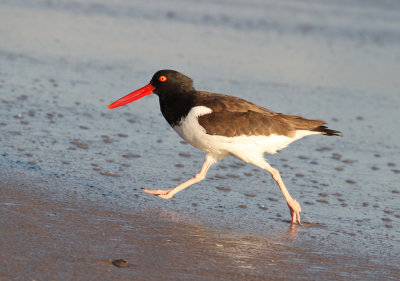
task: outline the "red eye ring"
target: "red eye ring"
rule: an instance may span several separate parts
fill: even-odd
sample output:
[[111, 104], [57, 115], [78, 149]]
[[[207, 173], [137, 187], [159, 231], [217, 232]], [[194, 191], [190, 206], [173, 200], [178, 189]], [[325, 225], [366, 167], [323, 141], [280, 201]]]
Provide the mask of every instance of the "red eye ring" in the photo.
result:
[[159, 81], [162, 82], [163, 82], [167, 81], [167, 77], [163, 75], [159, 77]]

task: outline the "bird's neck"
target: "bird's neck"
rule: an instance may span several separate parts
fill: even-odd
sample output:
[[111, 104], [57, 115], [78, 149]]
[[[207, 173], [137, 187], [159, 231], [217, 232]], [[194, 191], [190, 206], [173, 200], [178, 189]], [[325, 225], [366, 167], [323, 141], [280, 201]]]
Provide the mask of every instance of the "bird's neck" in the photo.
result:
[[159, 95], [160, 108], [163, 115], [169, 124], [173, 127], [178, 124], [182, 119], [187, 116], [191, 108], [193, 107], [195, 99], [195, 90], [192, 91], [180, 92], [171, 91], [162, 95]]

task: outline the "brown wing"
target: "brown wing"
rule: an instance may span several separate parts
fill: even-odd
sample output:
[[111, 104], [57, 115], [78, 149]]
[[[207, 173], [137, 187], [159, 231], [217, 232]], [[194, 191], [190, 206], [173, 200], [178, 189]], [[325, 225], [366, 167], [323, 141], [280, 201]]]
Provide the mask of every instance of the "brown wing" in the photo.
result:
[[311, 120], [292, 115], [286, 115], [269, 110], [242, 99], [235, 97], [224, 95], [214, 94], [202, 92], [201, 104], [210, 108], [214, 111], [209, 114], [203, 115], [198, 118], [200, 125], [206, 129], [207, 134], [214, 135], [221, 135], [230, 137], [244, 135], [268, 135], [272, 134], [289, 136], [293, 136], [296, 130], [312, 130], [327, 122], [319, 120]]

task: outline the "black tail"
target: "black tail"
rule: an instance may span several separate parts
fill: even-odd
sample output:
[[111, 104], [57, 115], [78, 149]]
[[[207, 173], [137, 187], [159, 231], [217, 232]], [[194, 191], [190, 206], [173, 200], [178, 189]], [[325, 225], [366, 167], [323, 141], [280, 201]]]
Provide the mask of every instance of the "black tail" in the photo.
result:
[[339, 131], [330, 129], [325, 126], [321, 125], [323, 126], [319, 126], [311, 130], [311, 131], [320, 132], [324, 135], [331, 136], [340, 136], [341, 134], [341, 132]]

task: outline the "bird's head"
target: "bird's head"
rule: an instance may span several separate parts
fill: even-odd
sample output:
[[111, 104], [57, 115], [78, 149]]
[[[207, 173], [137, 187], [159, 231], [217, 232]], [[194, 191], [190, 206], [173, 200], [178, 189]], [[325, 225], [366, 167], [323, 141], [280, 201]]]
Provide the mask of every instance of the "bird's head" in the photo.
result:
[[147, 95], [154, 94], [158, 95], [161, 98], [171, 93], [177, 94], [182, 93], [194, 91], [192, 79], [175, 70], [160, 70], [155, 73], [152, 78], [149, 84], [129, 94], [114, 102], [107, 107], [110, 109], [115, 108], [137, 100]]

